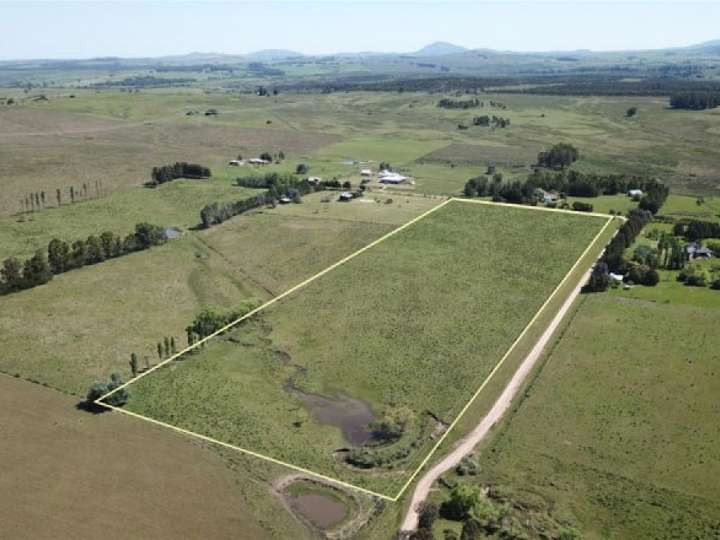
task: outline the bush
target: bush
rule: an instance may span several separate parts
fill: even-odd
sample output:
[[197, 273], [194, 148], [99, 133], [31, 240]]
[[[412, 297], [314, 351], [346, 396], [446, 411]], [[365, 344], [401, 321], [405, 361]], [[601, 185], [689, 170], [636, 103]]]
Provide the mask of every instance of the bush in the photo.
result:
[[304, 163], [301, 163], [296, 166], [296, 171], [295, 169], [296, 174], [307, 174], [310, 169], [308, 165]]
[[580, 201], [576, 201], [572, 203], [572, 208], [574, 211], [587, 212], [593, 212], [594, 208], [592, 204], [586, 203]]

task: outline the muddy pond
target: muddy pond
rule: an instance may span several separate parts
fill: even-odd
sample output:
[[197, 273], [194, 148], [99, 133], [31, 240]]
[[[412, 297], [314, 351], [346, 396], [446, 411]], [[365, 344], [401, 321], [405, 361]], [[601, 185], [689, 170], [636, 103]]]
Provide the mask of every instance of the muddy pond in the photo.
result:
[[292, 393], [300, 400], [310, 413], [314, 420], [320, 423], [333, 426], [339, 428], [347, 442], [354, 446], [359, 446], [369, 441], [373, 435], [372, 431], [367, 428], [376, 418], [369, 405], [362, 400], [342, 395], [331, 397], [305, 393], [293, 388]]
[[294, 510], [317, 527], [323, 529], [327, 529], [339, 523], [346, 517], [348, 510], [347, 506], [342, 502], [336, 498], [316, 493], [306, 493], [291, 497], [290, 502]]

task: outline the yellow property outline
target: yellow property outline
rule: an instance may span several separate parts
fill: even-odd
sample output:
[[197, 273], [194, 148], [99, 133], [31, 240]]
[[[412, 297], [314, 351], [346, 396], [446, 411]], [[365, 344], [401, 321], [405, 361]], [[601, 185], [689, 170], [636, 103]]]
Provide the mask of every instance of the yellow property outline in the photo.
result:
[[[435, 453], [448, 435], [467, 411], [529, 330], [604, 232], [615, 217], [624, 218], [607, 214], [540, 207], [451, 197], [317, 273], [232, 322], [140, 374], [95, 400], [95, 404], [193, 437], [256, 457], [332, 483], [392, 502], [397, 502]], [[566, 213], [591, 217], [604, 217], [608, 219], [562, 279], [481, 384], [477, 390], [437, 441], [397, 494], [393, 497], [372, 491], [271, 457], [182, 428], [127, 410], [104, 403], [104, 399], [144, 377], [211, 339], [221, 334], [307, 285], [331, 271], [428, 216], [451, 202], [458, 202], [496, 206], [505, 206], [510, 208]]]

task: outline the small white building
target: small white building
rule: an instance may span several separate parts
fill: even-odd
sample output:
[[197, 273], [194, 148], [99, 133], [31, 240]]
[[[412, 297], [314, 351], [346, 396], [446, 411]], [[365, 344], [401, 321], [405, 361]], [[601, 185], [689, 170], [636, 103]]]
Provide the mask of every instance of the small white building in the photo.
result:
[[409, 177], [404, 176], [394, 172], [388, 171], [381, 171], [378, 175], [379, 181], [380, 183], [389, 184], [400, 184], [404, 183], [409, 180]]
[[322, 180], [321, 177], [311, 176], [312, 177], [308, 177], [307, 181], [312, 184], [316, 185], [323, 181]]
[[629, 189], [627, 193], [629, 197], [633, 198], [634, 199], [638, 199], [643, 196], [643, 191], [639, 189]]
[[256, 165], [266, 165], [270, 163], [271, 162], [260, 158], [251, 158], [247, 160], [249, 164]]
[[370, 169], [364, 168], [366, 169], [361, 169], [360, 174], [364, 177], [368, 177], [372, 176], [372, 170]]
[[229, 166], [240, 166], [244, 165], [244, 161], [242, 160], [230, 160], [228, 163]]

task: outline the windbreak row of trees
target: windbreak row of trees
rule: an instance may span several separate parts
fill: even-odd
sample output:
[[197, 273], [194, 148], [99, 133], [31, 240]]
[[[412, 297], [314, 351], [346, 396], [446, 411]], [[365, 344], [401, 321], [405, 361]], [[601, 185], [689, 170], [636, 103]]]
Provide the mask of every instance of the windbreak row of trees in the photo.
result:
[[203, 227], [208, 228], [223, 222], [232, 217], [266, 205], [274, 205], [280, 198], [287, 197], [297, 203], [301, 203], [303, 195], [316, 191], [324, 190], [327, 183], [322, 182], [315, 184], [311, 183], [306, 179], [299, 179], [291, 174], [268, 173], [264, 175], [239, 177], [236, 182], [239, 186], [268, 189], [264, 193], [234, 202], [224, 203], [215, 202], [207, 205], [201, 210], [200, 218]]
[[[652, 214], [647, 210], [635, 209], [630, 212], [627, 220], [621, 227], [607, 246], [601, 260], [596, 264], [587, 287], [590, 292], [605, 291], [610, 284], [609, 272], [624, 274], [628, 269], [629, 263], [624, 256], [626, 249], [631, 246], [646, 224], [652, 220]], [[653, 285], [657, 283], [657, 272], [652, 276], [654, 280]]]
[[442, 98], [444, 99], [439, 100], [437, 104], [438, 107], [450, 109], [465, 109], [479, 107], [480, 105], [480, 100], [476, 98], [466, 99], [468, 100], [463, 100], [447, 98]]
[[498, 201], [520, 204], [536, 204], [538, 200], [538, 189], [557, 192], [563, 196], [586, 197], [596, 197], [600, 195], [613, 195], [626, 192], [631, 189], [641, 189], [644, 194], [639, 203], [639, 208], [656, 213], [667, 198], [669, 191], [667, 187], [656, 179], [621, 175], [603, 175], [582, 173], [574, 170], [557, 172], [536, 171], [528, 176], [525, 181], [503, 182], [502, 174], [496, 173], [490, 178], [486, 176], [473, 177], [465, 183], [464, 194], [469, 197], [482, 197], [489, 196]]
[[701, 110], [710, 109], [720, 106], [720, 91], [715, 92], [688, 92], [673, 94], [670, 98], [670, 107], [677, 109]]
[[160, 227], [146, 223], [140, 223], [135, 226], [135, 231], [123, 237], [107, 231], [98, 236], [94, 235], [70, 243], [59, 239], [54, 239], [49, 242], [46, 253], [42, 250], [23, 262], [15, 257], [5, 259], [0, 270], [0, 294], [5, 294], [34, 287], [49, 282], [53, 276], [70, 270], [97, 263], [165, 243], [167, 239], [164, 230]]
[[157, 167], [153, 167], [151, 174], [151, 180], [150, 185], [154, 186], [168, 182], [178, 178], [199, 179], [210, 178], [211, 172], [209, 168], [202, 165], [184, 162], [177, 162], [173, 164]]

